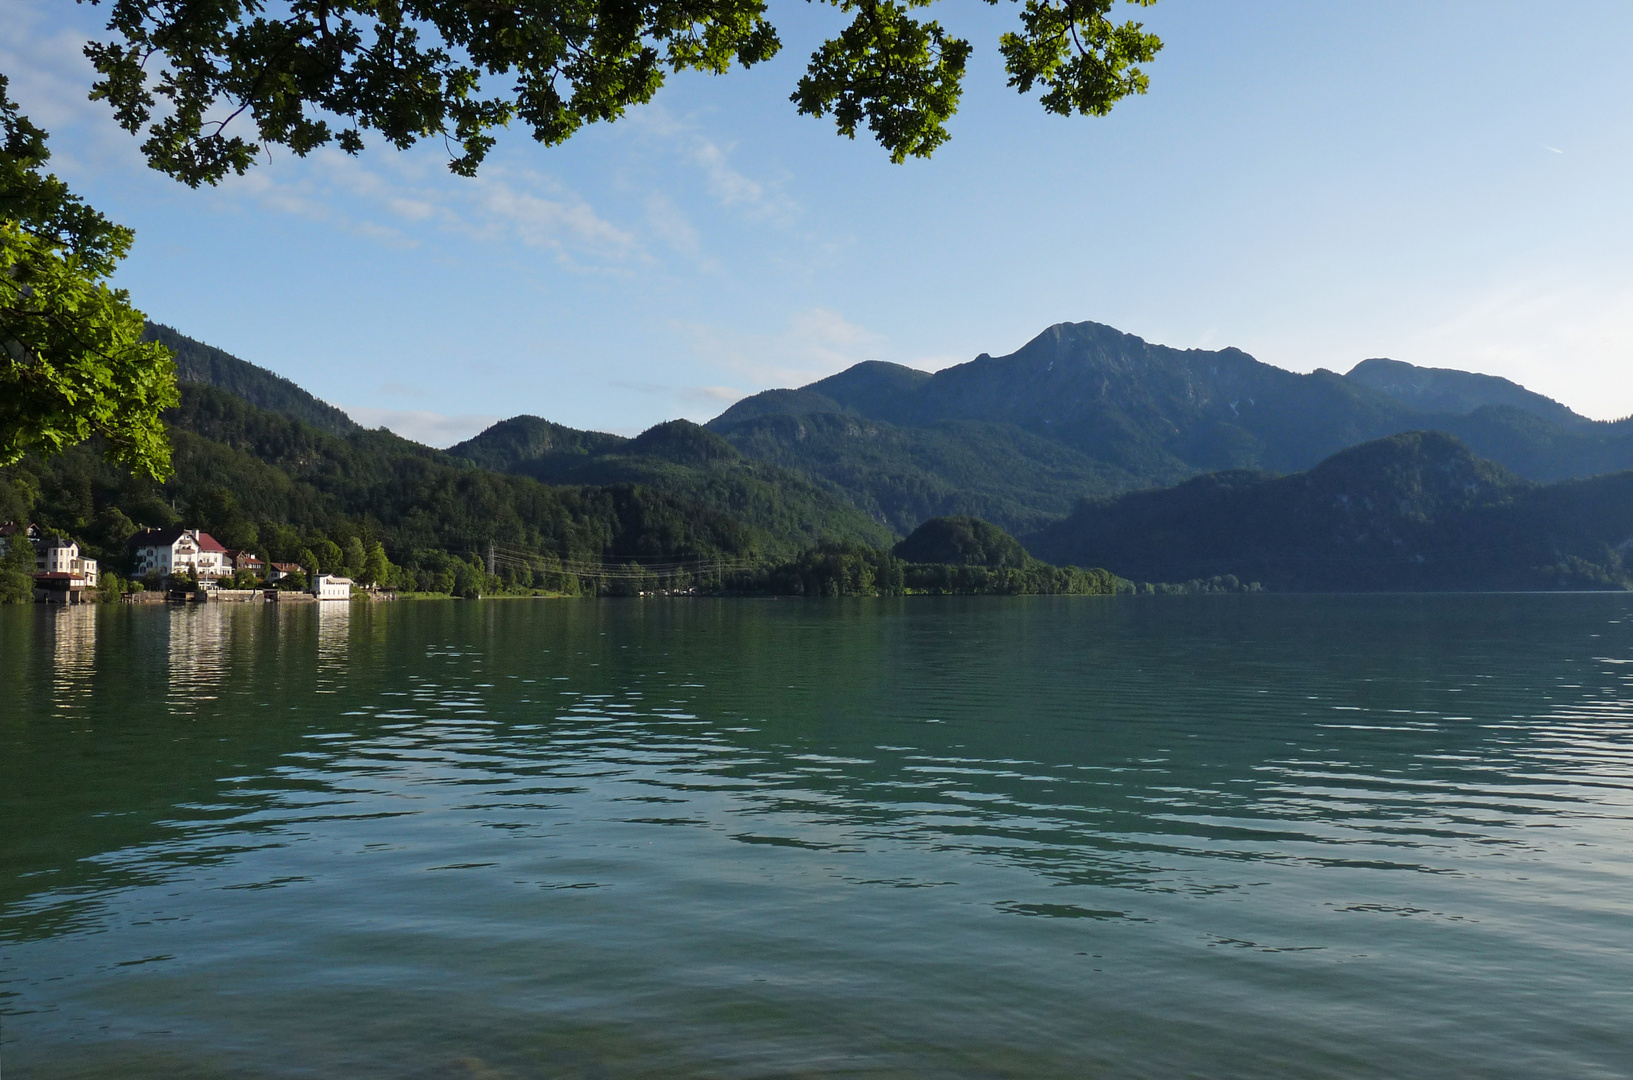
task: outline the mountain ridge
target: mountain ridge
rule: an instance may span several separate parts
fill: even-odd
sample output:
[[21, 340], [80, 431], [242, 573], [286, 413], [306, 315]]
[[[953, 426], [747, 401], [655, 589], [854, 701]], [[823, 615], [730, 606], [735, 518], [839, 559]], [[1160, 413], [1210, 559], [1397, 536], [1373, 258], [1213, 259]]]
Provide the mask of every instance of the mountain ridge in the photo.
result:
[[209, 386], [229, 392], [257, 407], [285, 414], [334, 435], [345, 436], [363, 429], [342, 410], [319, 399], [288, 378], [192, 338], [166, 325], [149, 322], [144, 327], [143, 340], [160, 342], [174, 354], [179, 382]]
[[[1594, 421], [1504, 378], [1380, 359], [1361, 361], [1344, 376], [1322, 368], [1304, 375], [1265, 364], [1240, 349], [1173, 349], [1098, 323], [1056, 323], [1007, 356], [986, 355], [930, 374], [872, 360], [800, 388], [765, 391], [735, 404], [706, 424], [744, 452], [831, 481], [903, 532], [936, 513], [975, 513], [1022, 532], [1067, 509], [1044, 477], [1047, 456], [1070, 462], [1068, 473], [1092, 496], [1163, 486], [1201, 473], [1245, 468], [1284, 473], [1307, 469], [1334, 453], [1370, 440], [1419, 429], [1443, 430], [1467, 442], [1475, 452], [1540, 482], [1590, 476], [1633, 467], [1633, 424]], [[968, 442], [954, 447], [937, 432], [950, 424], [985, 424], [989, 439], [1011, 444], [1010, 499], [989, 493], [978, 506], [952, 504], [975, 489]], [[916, 488], [936, 494], [916, 501], [899, 490], [908, 475]], [[907, 449], [890, 461], [882, 460], [877, 448], [893, 441]], [[859, 476], [852, 460], [873, 460], [868, 476]], [[1058, 448], [1043, 454], [1039, 438]]]
[[1633, 471], [1547, 484], [1527, 480], [1477, 455], [1453, 435], [1421, 431], [1394, 435], [1346, 449], [1303, 472], [1278, 476], [1246, 469], [1206, 474], [1167, 489], [1130, 493], [1113, 499], [1085, 500], [1072, 515], [1021, 539], [1034, 556], [1061, 564], [1100, 565], [1127, 579], [1168, 581], [1231, 575], [1279, 589], [1346, 591], [1464, 589], [1633, 588]]

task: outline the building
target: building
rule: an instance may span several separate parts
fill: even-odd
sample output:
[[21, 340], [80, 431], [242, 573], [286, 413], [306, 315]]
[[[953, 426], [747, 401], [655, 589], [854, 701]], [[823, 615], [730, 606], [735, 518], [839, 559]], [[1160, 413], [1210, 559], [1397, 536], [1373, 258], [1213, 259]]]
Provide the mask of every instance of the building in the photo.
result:
[[247, 572], [259, 577], [265, 576], [266, 564], [254, 553], [246, 550], [238, 549], [229, 549], [225, 554], [225, 561], [228, 568], [234, 572]]
[[[54, 536], [38, 540], [35, 552], [35, 572], [33, 576], [33, 593], [36, 601], [67, 604], [83, 602], [85, 590], [96, 588], [98, 583], [98, 561], [82, 555], [76, 542], [60, 537]], [[24, 536], [37, 535], [37, 530], [22, 531], [16, 529], [10, 542], [17, 542], [16, 533]]]
[[351, 597], [352, 580], [346, 577], [324, 574], [320, 574], [315, 577], [312, 588], [313, 594], [320, 600], [347, 600]]
[[267, 578], [269, 582], [276, 582], [296, 573], [304, 573], [303, 569], [299, 564], [291, 563], [274, 562], [269, 564]]
[[96, 588], [98, 581], [98, 565], [97, 560], [82, 556], [77, 543], [62, 537], [53, 537], [40, 544], [36, 550], [36, 574], [65, 574], [72, 578], [83, 579], [83, 587]]
[[163, 529], [147, 529], [136, 534], [130, 541], [132, 573], [137, 579], [155, 571], [163, 579], [195, 569], [201, 582], [212, 582], [221, 577], [231, 575], [232, 569], [226, 559], [226, 549], [210, 535], [200, 531], [174, 527]]
[[42, 540], [42, 533], [40, 527], [35, 524], [22, 524], [12, 521], [8, 521], [0, 525], [0, 540], [8, 544], [12, 541], [14, 537], [21, 536], [37, 548]]

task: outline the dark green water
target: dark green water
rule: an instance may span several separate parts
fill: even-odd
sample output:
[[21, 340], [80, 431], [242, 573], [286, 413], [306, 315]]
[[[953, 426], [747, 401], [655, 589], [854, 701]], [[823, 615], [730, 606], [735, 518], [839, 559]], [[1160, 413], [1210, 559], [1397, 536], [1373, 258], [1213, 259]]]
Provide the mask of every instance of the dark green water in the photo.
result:
[[6, 1077], [572, 1078], [675, 1077], [1626, 1077], [1633, 1069], [1633, 597], [1556, 596], [1075, 598], [867, 601], [448, 602], [361, 607], [0, 610], [0, 1055]]

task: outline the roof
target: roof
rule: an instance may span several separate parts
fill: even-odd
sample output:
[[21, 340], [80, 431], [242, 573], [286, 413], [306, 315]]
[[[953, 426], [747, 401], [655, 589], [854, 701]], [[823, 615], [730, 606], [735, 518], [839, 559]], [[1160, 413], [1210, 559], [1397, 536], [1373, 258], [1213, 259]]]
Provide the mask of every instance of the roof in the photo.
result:
[[84, 579], [86, 575], [79, 573], [60, 571], [35, 573], [33, 576], [35, 580], [55, 581], [60, 580], [77, 580]]
[[251, 561], [262, 562], [254, 552], [243, 549], [228, 549], [225, 553], [235, 561], [247, 560]]
[[303, 568], [299, 564], [293, 563], [274, 562], [270, 564], [271, 567], [287, 573], [298, 572], [304, 572]]
[[160, 529], [145, 529], [138, 532], [131, 537], [128, 543], [132, 548], [153, 547], [170, 547], [188, 531], [177, 526]]
[[317, 579], [333, 584], [344, 584], [348, 585], [353, 584], [352, 579], [342, 576], [334, 575], [320, 574]]
[[[185, 535], [195, 531], [179, 527], [171, 527], [160, 529], [145, 529], [132, 536], [128, 544], [133, 548], [158, 547], [171, 547]], [[196, 533], [198, 546], [201, 551], [224, 553], [226, 549], [209, 534], [200, 531]]]

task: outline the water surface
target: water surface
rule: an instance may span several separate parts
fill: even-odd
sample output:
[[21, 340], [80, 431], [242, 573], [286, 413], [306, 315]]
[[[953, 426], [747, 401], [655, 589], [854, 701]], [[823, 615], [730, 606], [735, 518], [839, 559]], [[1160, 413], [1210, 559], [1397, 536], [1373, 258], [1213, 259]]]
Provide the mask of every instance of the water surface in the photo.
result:
[[1259, 597], [405, 603], [370, 606], [0, 609], [0, 1056], [8, 1077], [482, 1078], [589, 1077], [1633, 1077], [1633, 599], [1623, 596]]

